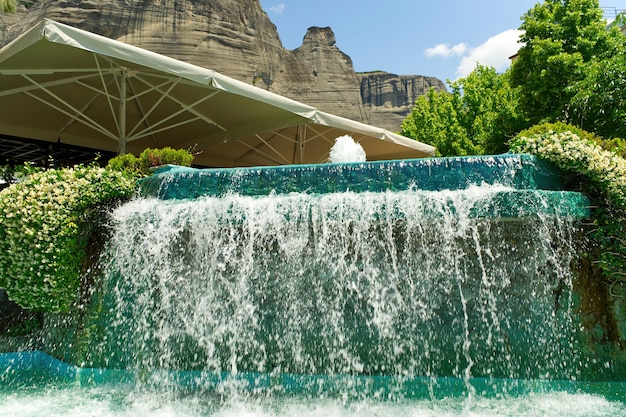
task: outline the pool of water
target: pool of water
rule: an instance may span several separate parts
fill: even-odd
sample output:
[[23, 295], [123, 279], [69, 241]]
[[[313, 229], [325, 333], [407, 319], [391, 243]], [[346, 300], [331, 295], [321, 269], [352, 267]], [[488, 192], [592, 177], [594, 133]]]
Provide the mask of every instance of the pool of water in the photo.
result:
[[423, 380], [404, 383], [404, 390], [377, 389], [375, 384], [353, 384], [354, 390], [330, 390], [326, 393], [313, 390], [304, 390], [289, 392], [280, 389], [256, 390], [241, 389], [241, 384], [224, 383], [210, 389], [177, 387], [148, 383], [86, 383], [68, 379], [43, 370], [7, 371], [0, 378], [0, 414], [13, 417], [90, 416], [114, 417], [129, 416], [241, 416], [268, 417], [289, 416], [310, 417], [333, 416], [341, 417], [432, 416], [548, 416], [626, 416], [626, 383], [587, 383], [508, 380], [491, 381], [476, 379], [465, 381], [451, 378], [433, 379], [426, 385]]

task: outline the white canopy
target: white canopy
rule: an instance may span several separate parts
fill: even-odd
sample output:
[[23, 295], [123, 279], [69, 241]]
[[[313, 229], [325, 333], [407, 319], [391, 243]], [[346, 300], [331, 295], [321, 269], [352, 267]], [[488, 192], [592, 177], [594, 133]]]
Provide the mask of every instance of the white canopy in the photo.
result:
[[363, 146], [369, 160], [402, 159], [433, 156], [435, 148], [385, 130], [326, 113], [307, 105], [233, 79], [215, 72], [50, 20], [45, 19], [0, 50], [0, 134], [77, 145], [101, 150], [138, 153], [149, 147], [188, 148], [198, 153], [195, 161], [201, 165], [223, 167], [325, 162], [336, 137], [348, 134]]

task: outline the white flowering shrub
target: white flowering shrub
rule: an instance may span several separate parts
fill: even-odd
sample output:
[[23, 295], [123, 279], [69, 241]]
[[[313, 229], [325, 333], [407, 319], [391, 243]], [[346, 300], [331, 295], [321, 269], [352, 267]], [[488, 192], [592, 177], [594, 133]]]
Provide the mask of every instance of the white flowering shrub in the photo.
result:
[[613, 204], [619, 207], [626, 207], [626, 160], [613, 152], [605, 150], [588, 139], [584, 139], [571, 132], [555, 132], [549, 131], [544, 133], [530, 136], [519, 136], [510, 145], [512, 153], [530, 153], [538, 156], [553, 163], [563, 170], [576, 172], [587, 177], [606, 194]]
[[6, 290], [10, 298], [24, 308], [36, 311], [48, 311], [53, 312], [66, 311], [77, 298], [80, 282], [81, 264], [86, 252], [86, 238], [81, 232], [81, 227], [88, 222], [92, 213], [105, 202], [131, 196], [136, 188], [136, 180], [127, 174], [93, 166], [77, 166], [73, 168], [52, 169], [37, 172], [0, 192], [0, 287]]
[[583, 189], [588, 195], [594, 197], [596, 207], [592, 212], [593, 227], [588, 231], [588, 238], [598, 250], [594, 260], [601, 266], [603, 275], [607, 278], [610, 295], [614, 297], [626, 298], [626, 160], [612, 151], [605, 150], [592, 141], [569, 131], [558, 132], [547, 130], [548, 131], [526, 135], [522, 133], [510, 143], [511, 152], [520, 153], [530, 153], [553, 163], [561, 169], [584, 180]]

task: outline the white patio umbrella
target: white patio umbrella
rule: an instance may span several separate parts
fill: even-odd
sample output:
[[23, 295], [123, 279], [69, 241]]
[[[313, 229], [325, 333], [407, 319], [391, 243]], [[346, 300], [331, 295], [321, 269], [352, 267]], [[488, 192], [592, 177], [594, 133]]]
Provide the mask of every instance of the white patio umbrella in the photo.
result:
[[0, 50], [0, 134], [82, 146], [100, 150], [138, 153], [149, 147], [192, 148], [197, 154], [196, 163], [207, 166], [243, 166], [325, 162], [336, 137], [348, 134], [363, 146], [369, 160], [417, 158], [434, 155], [434, 148], [391, 132], [320, 111], [313, 107], [227, 77], [214, 71], [196, 66], [50, 20], [45, 19]]

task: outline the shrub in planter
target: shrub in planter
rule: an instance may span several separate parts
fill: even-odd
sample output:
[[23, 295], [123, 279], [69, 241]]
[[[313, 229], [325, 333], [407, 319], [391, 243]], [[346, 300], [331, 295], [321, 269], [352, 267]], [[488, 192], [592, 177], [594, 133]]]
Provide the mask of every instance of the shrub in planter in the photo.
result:
[[184, 166], [190, 166], [194, 158], [193, 154], [186, 150], [182, 149], [173, 149], [169, 147], [158, 149], [145, 149], [138, 158], [132, 154], [124, 154], [111, 159], [108, 163], [107, 168], [114, 170], [122, 170], [134, 172], [138, 172], [141, 176], [146, 176], [150, 175], [150, 168], [168, 164]]

